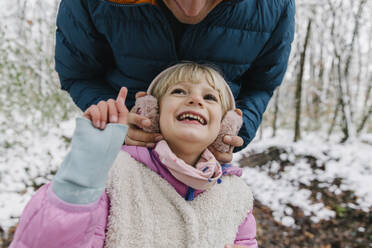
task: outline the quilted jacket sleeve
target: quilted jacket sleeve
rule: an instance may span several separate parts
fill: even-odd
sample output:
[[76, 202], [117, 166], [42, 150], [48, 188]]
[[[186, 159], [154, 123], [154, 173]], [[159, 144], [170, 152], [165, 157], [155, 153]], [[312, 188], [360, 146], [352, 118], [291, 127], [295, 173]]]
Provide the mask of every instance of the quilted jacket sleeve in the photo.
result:
[[88, 247], [103, 247], [105, 236], [105, 228], [107, 224], [108, 208], [108, 198], [105, 192], [95, 203], [84, 205], [70, 204], [61, 200], [55, 195], [51, 189], [51, 184], [47, 184], [40, 188], [28, 203], [21, 216], [13, 241], [9, 248], [38, 248], [43, 247], [56, 248], [71, 247], [69, 248]]
[[76, 105], [83, 111], [93, 104], [97, 103], [101, 100], [106, 100], [110, 98], [116, 98], [117, 92], [104, 80], [105, 71], [107, 67], [112, 66], [113, 60], [111, 49], [106, 39], [96, 31], [89, 15], [89, 1], [81, 0], [62, 0], [60, 4], [57, 19], [56, 43], [55, 52], [55, 67], [60, 79], [62, 89], [68, 91]]
[[248, 71], [242, 76], [242, 88], [237, 98], [237, 107], [243, 111], [243, 126], [240, 131], [239, 136], [243, 137], [244, 141], [244, 145], [240, 148], [236, 148], [235, 152], [245, 147], [254, 138], [259, 125], [262, 119], [262, 116], [275, 89], [282, 81], [288, 64], [288, 60], [294, 35], [294, 26], [295, 4], [295, 0], [290, 0], [282, 14], [280, 19], [271, 35], [271, 37], [265, 45], [263, 49]]

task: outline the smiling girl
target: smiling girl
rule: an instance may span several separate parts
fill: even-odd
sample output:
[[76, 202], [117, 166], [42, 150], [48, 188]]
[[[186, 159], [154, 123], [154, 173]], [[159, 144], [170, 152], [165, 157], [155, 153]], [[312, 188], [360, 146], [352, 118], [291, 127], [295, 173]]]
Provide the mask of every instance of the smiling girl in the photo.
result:
[[[229, 110], [234, 110], [241, 115], [240, 111], [235, 109], [234, 99], [228, 86], [221, 75], [210, 67], [191, 63], [174, 65], [156, 77], [147, 91], [159, 101], [159, 129], [165, 140], [159, 141], [153, 149], [139, 146], [121, 146], [128, 130], [128, 111], [124, 104], [128, 89], [122, 88], [115, 102], [119, 117], [118, 123], [109, 123], [103, 131], [93, 127], [91, 121], [96, 113], [89, 109], [84, 114], [85, 118], [77, 118], [76, 129], [72, 141], [71, 149], [52, 182], [40, 188], [24, 210], [11, 247], [225, 247], [257, 247], [255, 221], [252, 214], [253, 202], [252, 194], [249, 188], [240, 177], [242, 169], [229, 165], [220, 165], [208, 148], [212, 146], [219, 134], [224, 117]], [[108, 114], [99, 111], [99, 115]]]

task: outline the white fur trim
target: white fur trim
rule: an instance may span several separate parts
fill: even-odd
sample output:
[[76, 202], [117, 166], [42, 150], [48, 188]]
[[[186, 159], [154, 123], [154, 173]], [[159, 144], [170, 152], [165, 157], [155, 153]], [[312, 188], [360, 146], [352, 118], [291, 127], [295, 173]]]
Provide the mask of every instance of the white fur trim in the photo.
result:
[[132, 247], [156, 248], [161, 247], [184, 247], [193, 248], [222, 247], [226, 244], [233, 243], [239, 226], [253, 207], [253, 197], [249, 188], [241, 178], [234, 176], [223, 176], [221, 184], [217, 184], [209, 190], [199, 195], [191, 202], [182, 198], [168, 182], [142, 164], [131, 157], [128, 153], [121, 150], [109, 174], [107, 189], [111, 204], [105, 244], [105, 248]]

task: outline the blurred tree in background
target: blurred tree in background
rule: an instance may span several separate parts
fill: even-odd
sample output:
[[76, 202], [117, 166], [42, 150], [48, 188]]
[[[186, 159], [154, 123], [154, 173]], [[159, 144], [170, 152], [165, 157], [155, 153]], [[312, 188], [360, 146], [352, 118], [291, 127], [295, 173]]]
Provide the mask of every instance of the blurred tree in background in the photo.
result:
[[300, 139], [299, 131], [308, 132], [318, 132], [328, 136], [335, 133], [340, 136], [341, 142], [363, 136], [363, 134], [372, 133], [372, 124], [371, 120], [372, 104], [371, 90], [372, 84], [372, 70], [371, 66], [372, 54], [372, 22], [370, 13], [372, 12], [372, 1], [364, 0], [353, 1], [349, 0], [325, 0], [321, 1], [296, 1], [297, 8], [296, 13], [296, 34], [286, 76], [280, 90], [280, 95], [276, 96], [265, 114], [264, 126], [272, 126], [274, 131], [277, 128], [292, 129], [296, 140]]
[[50, 1], [40, 0], [32, 1], [20, 0], [15, 3], [2, 3], [0, 13], [2, 21], [0, 23], [0, 98], [1, 102], [0, 109], [0, 132], [4, 132], [4, 130], [10, 128], [15, 130], [19, 135], [24, 129], [33, 130], [48, 130], [49, 127], [70, 118], [76, 113], [76, 109], [66, 93], [60, 90], [57, 74], [54, 70], [54, 50], [55, 28], [55, 18], [58, 5], [58, 1]]

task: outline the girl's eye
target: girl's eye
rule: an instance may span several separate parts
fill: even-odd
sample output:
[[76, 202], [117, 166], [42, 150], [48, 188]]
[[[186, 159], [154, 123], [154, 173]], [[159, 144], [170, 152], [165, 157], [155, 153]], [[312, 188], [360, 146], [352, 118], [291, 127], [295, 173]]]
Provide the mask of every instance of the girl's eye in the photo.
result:
[[208, 94], [204, 96], [204, 99], [209, 100], [215, 101], [218, 102], [218, 101], [217, 97], [211, 94]]
[[171, 94], [185, 94], [185, 91], [183, 89], [177, 88], [173, 90], [172, 89]]

